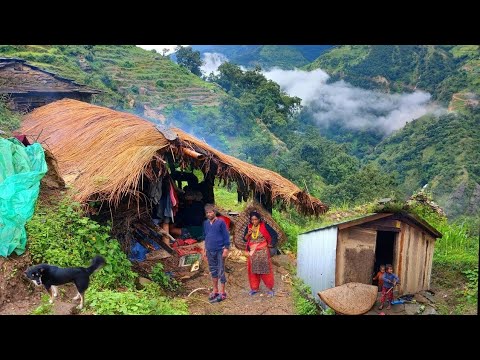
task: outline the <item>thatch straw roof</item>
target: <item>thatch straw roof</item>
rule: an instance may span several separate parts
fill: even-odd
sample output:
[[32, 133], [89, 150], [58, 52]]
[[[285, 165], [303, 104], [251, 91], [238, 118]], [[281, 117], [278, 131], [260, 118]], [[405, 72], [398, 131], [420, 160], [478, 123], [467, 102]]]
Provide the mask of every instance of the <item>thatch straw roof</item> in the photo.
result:
[[117, 204], [123, 196], [135, 189], [143, 175], [152, 177], [151, 164], [155, 157], [158, 167], [163, 169], [161, 157], [167, 152], [175, 154], [177, 160], [189, 158], [182, 149], [189, 148], [203, 154], [201, 158], [189, 159], [206, 174], [211, 168], [216, 168], [215, 175], [223, 180], [242, 182], [250, 189], [254, 189], [261, 194], [270, 194], [272, 201], [276, 200], [295, 206], [299, 212], [306, 214], [321, 214], [329, 208], [321, 202], [275, 172], [249, 164], [219, 151], [179, 129], [171, 129], [179, 135], [177, 140], [167, 140], [154, 124], [134, 115], [70, 99], [64, 99], [36, 109], [25, 117], [22, 126], [22, 132], [31, 138], [45, 144], [57, 158], [60, 172], [67, 184], [71, 185], [77, 190], [76, 199], [82, 203], [95, 195]]
[[22, 132], [32, 139], [38, 138], [38, 142], [44, 144], [57, 158], [60, 172], [67, 184], [73, 186], [77, 191], [75, 198], [81, 202], [87, 201], [93, 194], [103, 194], [105, 199], [118, 203], [121, 197], [135, 187], [144, 171], [159, 150], [166, 149], [169, 143], [162, 134], [158, 132], [153, 124], [136, 116], [83, 102], [69, 99], [64, 99], [36, 109], [25, 117], [22, 126]]
[[376, 286], [352, 282], [343, 285], [321, 291], [318, 294], [321, 300], [338, 313], [348, 315], [359, 315], [368, 312], [373, 306], [377, 298], [378, 287]]
[[213, 161], [218, 165], [217, 176], [227, 182], [231, 180], [243, 181], [249, 189], [254, 189], [261, 194], [270, 192], [272, 201], [279, 201], [287, 203], [296, 207], [299, 212], [310, 214], [320, 214], [327, 211], [328, 207], [319, 200], [311, 196], [291, 182], [277, 173], [242, 161], [232, 156], [226, 155], [210, 146], [201, 140], [197, 139], [178, 128], [173, 129], [177, 133], [182, 143], [196, 151], [207, 155], [205, 162], [205, 166], [209, 166], [209, 161]]

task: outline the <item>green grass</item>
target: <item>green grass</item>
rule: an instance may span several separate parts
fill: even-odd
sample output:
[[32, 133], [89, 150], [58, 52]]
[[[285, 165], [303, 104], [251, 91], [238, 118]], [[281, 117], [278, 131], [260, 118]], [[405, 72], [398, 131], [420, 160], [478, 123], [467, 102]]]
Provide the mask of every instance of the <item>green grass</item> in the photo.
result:
[[[82, 215], [77, 204], [66, 198], [55, 204], [45, 204], [38, 202], [34, 215], [27, 225], [28, 243], [28, 249], [35, 263], [45, 262], [63, 267], [74, 266], [88, 266], [94, 255], [101, 254], [106, 260], [105, 265], [92, 276], [91, 285], [88, 290], [88, 300], [86, 310], [99, 314], [188, 314], [188, 309], [185, 302], [162, 296], [161, 288], [156, 284], [147, 284], [146, 289], [141, 291], [135, 290], [134, 280], [139, 275], [131, 270], [131, 264], [126, 255], [122, 250], [118, 241], [110, 237], [110, 227], [98, 223]], [[32, 313], [41, 314], [46, 314], [51, 311], [48, 304], [44, 303]], [[172, 281], [167, 285], [174, 285], [178, 283]], [[169, 286], [170, 291], [175, 288]]]
[[32, 315], [52, 315], [53, 313], [53, 304], [49, 303], [50, 298], [47, 294], [43, 294], [41, 299], [42, 303], [36, 308], [29, 313]]
[[293, 284], [293, 298], [295, 310], [296, 314], [301, 315], [316, 315], [320, 314], [319, 307], [316, 303], [314, 298], [311, 293], [311, 288], [307, 285], [299, 278], [295, 277]]
[[371, 47], [367, 45], [345, 45], [343, 46], [335, 47], [321, 55], [320, 57], [313, 62], [303, 67], [303, 69], [310, 71], [320, 68], [323, 70], [334, 73], [344, 70], [347, 68], [357, 64], [364, 60], [368, 55]]
[[[134, 86], [147, 92], [143, 99], [144, 104], [148, 102], [153, 107], [169, 103], [173, 98], [176, 103], [188, 99], [194, 106], [202, 102], [196, 95], [202, 95], [214, 103], [223, 92], [215, 85], [204, 81], [165, 57], [155, 53], [134, 46], [104, 45], [90, 46], [68, 45], [42, 46], [38, 45], [28, 46], [0, 46], [0, 56], [17, 57], [27, 60], [30, 64], [35, 65], [86, 85], [102, 90], [102, 94], [94, 96], [94, 102], [107, 106], [118, 106], [122, 108], [129, 108], [125, 97], [129, 96], [137, 101], [142, 96], [130, 89]], [[90, 73], [83, 71], [79, 65], [78, 59], [83, 56], [91, 69]], [[165, 85], [161, 87], [157, 86], [158, 80]]]
[[8, 98], [4, 96], [0, 96], [0, 130], [5, 131], [8, 135], [14, 130], [18, 129], [20, 126], [20, 117], [21, 115], [8, 109], [6, 102], [7, 102]]
[[243, 202], [241, 203], [238, 202], [237, 197], [236, 187], [234, 187], [230, 190], [222, 186], [217, 184], [214, 189], [216, 206], [217, 205], [225, 210], [237, 212], [242, 212], [245, 208], [246, 203]]

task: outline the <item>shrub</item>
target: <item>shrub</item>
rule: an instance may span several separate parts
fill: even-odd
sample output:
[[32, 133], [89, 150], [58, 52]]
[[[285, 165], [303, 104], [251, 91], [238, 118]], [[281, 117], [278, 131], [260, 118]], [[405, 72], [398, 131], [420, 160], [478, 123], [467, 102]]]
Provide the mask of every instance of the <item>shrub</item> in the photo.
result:
[[298, 278], [295, 278], [293, 285], [293, 296], [295, 308], [296, 313], [300, 315], [318, 315], [319, 313], [318, 307], [315, 300], [311, 294], [311, 288]]
[[100, 315], [183, 315], [188, 314], [188, 307], [184, 300], [175, 299], [171, 300], [166, 297], [158, 295], [160, 291], [159, 287], [156, 283], [146, 284], [145, 289], [140, 291], [129, 291], [121, 292], [108, 290], [89, 294], [86, 304], [93, 309], [94, 313]]
[[33, 217], [27, 224], [28, 244], [33, 260], [37, 263], [44, 262], [63, 267], [80, 266], [84, 267], [89, 266], [92, 259], [96, 254], [105, 257], [106, 263], [98, 272], [97, 276], [92, 276], [92, 286], [98, 288], [108, 288], [113, 289], [122, 285], [133, 289], [135, 274], [131, 269], [131, 264], [126, 255], [121, 249], [119, 242], [115, 239], [110, 238], [110, 227], [101, 225], [81, 214], [79, 203], [71, 203], [67, 198], [52, 208], [45, 208], [38, 204]]
[[8, 109], [7, 104], [8, 98], [5, 96], [0, 96], [0, 130], [8, 131], [6, 130], [12, 131], [18, 129], [20, 126], [20, 115]]
[[181, 285], [182, 284], [176, 281], [176, 280], [166, 273], [165, 274], [163, 264], [159, 263], [157, 263], [152, 269], [151, 277], [153, 281], [163, 288], [164, 289], [174, 291], [178, 289]]

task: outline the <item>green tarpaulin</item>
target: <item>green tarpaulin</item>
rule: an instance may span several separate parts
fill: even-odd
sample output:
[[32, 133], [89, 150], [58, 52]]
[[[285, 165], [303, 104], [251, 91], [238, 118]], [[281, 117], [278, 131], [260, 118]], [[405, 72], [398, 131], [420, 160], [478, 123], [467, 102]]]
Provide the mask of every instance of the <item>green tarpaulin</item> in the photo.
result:
[[25, 228], [26, 222], [32, 217], [40, 188], [40, 181], [47, 171], [47, 166], [43, 149], [39, 143], [34, 144], [26, 147], [15, 138], [7, 139], [0, 138], [0, 256], [7, 257], [14, 251], [18, 256], [24, 253], [27, 239]]

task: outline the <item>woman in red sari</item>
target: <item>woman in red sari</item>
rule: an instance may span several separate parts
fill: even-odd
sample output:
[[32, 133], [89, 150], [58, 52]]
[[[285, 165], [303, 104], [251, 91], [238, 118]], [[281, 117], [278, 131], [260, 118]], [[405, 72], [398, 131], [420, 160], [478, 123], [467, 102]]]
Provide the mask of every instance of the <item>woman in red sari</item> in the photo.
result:
[[263, 280], [264, 284], [269, 290], [267, 294], [270, 296], [274, 296], [274, 274], [273, 274], [269, 248], [271, 245], [271, 236], [268, 231], [258, 212], [252, 211], [250, 214], [250, 224], [247, 226], [244, 241], [246, 241], [247, 259], [247, 268], [250, 286], [251, 290], [248, 294], [253, 295], [259, 291], [260, 280]]

